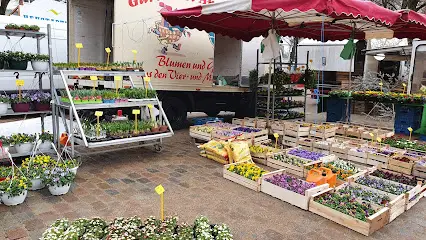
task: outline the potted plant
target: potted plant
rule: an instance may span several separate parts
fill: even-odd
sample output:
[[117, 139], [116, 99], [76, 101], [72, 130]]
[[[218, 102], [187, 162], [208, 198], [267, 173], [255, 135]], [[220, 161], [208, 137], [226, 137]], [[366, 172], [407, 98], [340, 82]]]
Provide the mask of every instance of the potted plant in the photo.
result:
[[26, 177], [22, 176], [11, 176], [13, 177], [8, 177], [3, 181], [0, 182], [0, 192], [1, 198], [0, 198], [3, 203], [8, 206], [13, 206], [18, 205], [24, 202], [26, 198], [27, 194], [27, 190], [31, 185], [31, 183]]
[[56, 164], [56, 161], [54, 160], [49, 156], [42, 155], [38, 155], [36, 156], [31, 158], [27, 158], [22, 161], [21, 169], [26, 171], [25, 172], [27, 177], [31, 182], [31, 187], [30, 185], [29, 190], [39, 190], [45, 187], [45, 185], [43, 182], [42, 176], [43, 176], [45, 171]]
[[27, 32], [30, 28], [30, 26], [26, 24], [24, 24], [20, 26], [20, 30], [27, 30]]
[[31, 64], [34, 71], [45, 72], [48, 70], [49, 66], [49, 55], [41, 54], [31, 54]]
[[64, 166], [67, 167], [70, 171], [71, 172], [75, 175], [77, 174], [77, 171], [79, 167], [81, 164], [80, 160], [76, 158], [74, 158], [70, 159], [64, 160]]
[[48, 132], [44, 132], [40, 134], [39, 139], [41, 140], [41, 144], [39, 146], [39, 150], [43, 152], [45, 152], [51, 150], [52, 146], [53, 139], [53, 135]]
[[152, 125], [151, 130], [151, 132], [156, 133], [158, 133], [160, 130], [160, 128], [159, 128], [157, 123], [154, 121], [152, 121], [151, 127]]
[[13, 29], [17, 30], [15, 29], [19, 29], [19, 26], [15, 24], [11, 23], [9, 25], [8, 23], [5, 27], [5, 29], [11, 30]]
[[32, 93], [31, 94], [31, 100], [33, 101], [35, 108], [36, 111], [49, 111], [50, 109], [51, 94], [40, 90]]
[[35, 139], [33, 135], [31, 135], [23, 133], [18, 133], [20, 134], [12, 134], [10, 138], [10, 142], [12, 146], [13, 144], [15, 148], [17, 152], [18, 153], [22, 154], [25, 153], [31, 153]]
[[5, 66], [4, 65], [6, 58], [6, 54], [4, 52], [0, 52], [0, 69], [4, 69]]
[[40, 27], [36, 25], [31, 25], [30, 27], [29, 25], [29, 30], [37, 32], [40, 30]]
[[7, 53], [6, 51], [6, 60], [8, 61], [8, 65], [10, 69], [19, 70], [26, 70], [28, 65], [28, 62], [32, 56], [22, 52], [12, 52], [8, 51]]
[[75, 178], [75, 174], [67, 167], [55, 167], [53, 168], [45, 171], [43, 177], [43, 183], [45, 183], [48, 187], [50, 193], [55, 196], [67, 194]]
[[168, 130], [168, 126], [166, 125], [162, 125], [159, 127], [159, 131], [162, 132], [166, 132]]
[[22, 93], [20, 98], [19, 95], [20, 94], [11, 94], [10, 96], [10, 100], [12, 108], [14, 112], [28, 112], [30, 109], [31, 98], [30, 97], [27, 93]]
[[102, 92], [102, 102], [105, 103], [115, 103], [116, 94], [112, 91], [106, 90]]
[[10, 103], [10, 98], [6, 95], [0, 95], [0, 115], [3, 115], [7, 113], [8, 107]]

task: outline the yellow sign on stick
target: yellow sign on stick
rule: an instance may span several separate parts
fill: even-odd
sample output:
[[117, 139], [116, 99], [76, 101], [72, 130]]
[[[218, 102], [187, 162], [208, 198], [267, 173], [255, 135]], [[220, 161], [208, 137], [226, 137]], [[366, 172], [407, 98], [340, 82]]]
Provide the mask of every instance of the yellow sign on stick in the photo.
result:
[[103, 111], [95, 111], [95, 116], [99, 117], [103, 116]]
[[274, 135], [276, 141], [275, 142], [275, 148], [277, 148], [278, 141], [279, 135], [278, 133], [274, 133], [273, 135]]
[[146, 82], [150, 82], [151, 78], [149, 77], [144, 77], [144, 81]]
[[165, 190], [162, 185], [158, 185], [155, 189], [156, 193], [160, 195], [160, 212], [161, 220], [164, 220], [164, 194]]
[[120, 83], [120, 80], [121, 82], [123, 78], [121, 77], [123, 76], [114, 76], [114, 78], [116, 89], [116, 95], [117, 99], [119, 96], [118, 92]]
[[409, 128], [406, 129], [408, 129], [410, 133], [409, 140], [411, 141], [412, 134], [413, 130], [410, 126]]
[[379, 137], [377, 137], [376, 141], [377, 139], [377, 142], [381, 143], [382, 139]]
[[111, 53], [111, 49], [109, 48], [105, 48], [105, 50], [107, 53]]
[[374, 141], [374, 134], [373, 133], [369, 133], [369, 134], [371, 137], [372, 144]]
[[75, 45], [78, 51], [78, 67], [80, 67], [81, 52], [82, 47], [83, 49], [83, 44], [81, 43], [76, 43]]
[[95, 115], [97, 118], [96, 132], [96, 136], [99, 137], [100, 133], [100, 117], [103, 116], [103, 111], [95, 111]]
[[136, 50], [132, 50], [132, 52], [134, 55], [133, 65], [134, 64], [136, 64], [137, 60], [137, 55], [138, 51]]
[[93, 82], [93, 90], [95, 90], [96, 86], [96, 85], [98, 78], [97, 76], [90, 76], [90, 80], [94, 81]]
[[133, 109], [132, 112], [132, 114], [136, 115], [140, 114], [140, 109]]
[[83, 48], [83, 44], [81, 43], [76, 43], [75, 45], [77, 49], [82, 49]]
[[16, 80], [16, 86], [20, 87], [24, 86], [25, 81], [23, 80]]
[[109, 48], [105, 48], [105, 50], [107, 53], [107, 67], [109, 64], [110, 59], [111, 49]]
[[138, 117], [137, 117], [140, 113], [140, 109], [133, 109], [132, 111], [132, 115], [133, 113], [135, 116], [135, 131], [134, 131], [137, 135], [138, 131]]
[[404, 83], [402, 84], [404, 88], [403, 90], [403, 94], [405, 94], [406, 86], [408, 86]]

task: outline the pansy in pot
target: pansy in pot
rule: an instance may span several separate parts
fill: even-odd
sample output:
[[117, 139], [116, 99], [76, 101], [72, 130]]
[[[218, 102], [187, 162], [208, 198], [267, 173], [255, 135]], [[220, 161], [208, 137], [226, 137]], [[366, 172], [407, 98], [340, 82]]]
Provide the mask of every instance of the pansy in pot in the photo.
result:
[[27, 177], [31, 181], [32, 185], [29, 189], [30, 190], [37, 190], [41, 189], [45, 187], [45, 185], [43, 182], [42, 176], [44, 175], [45, 171], [49, 169], [55, 165], [56, 161], [49, 156], [40, 155], [36, 155], [38, 156], [27, 158], [22, 161], [22, 165], [21, 166]]
[[53, 168], [45, 170], [43, 177], [43, 183], [47, 185], [51, 194], [54, 195], [63, 195], [67, 193], [68, 193], [72, 183], [73, 183], [75, 178], [75, 173], [71, 172], [69, 168], [65, 167], [54, 166]]
[[16, 151], [21, 154], [26, 153], [30, 153], [32, 150], [35, 139], [34, 135], [22, 133], [17, 133], [19, 134], [12, 134], [10, 138], [10, 144], [15, 146]]
[[11, 206], [18, 205], [24, 202], [26, 198], [27, 194], [27, 190], [30, 186], [31, 188], [31, 183], [26, 177], [18, 175], [8, 176], [4, 181], [0, 181], [0, 198], [3, 203], [8, 206]]

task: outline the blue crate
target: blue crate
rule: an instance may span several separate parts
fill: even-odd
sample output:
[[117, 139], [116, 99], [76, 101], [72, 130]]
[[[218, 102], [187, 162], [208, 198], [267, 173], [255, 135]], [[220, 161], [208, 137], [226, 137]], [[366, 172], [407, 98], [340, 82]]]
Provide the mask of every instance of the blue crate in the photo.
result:
[[395, 110], [395, 121], [394, 123], [395, 133], [409, 135], [409, 132], [407, 128], [411, 127], [415, 130], [419, 128], [420, 128], [423, 108], [422, 106], [417, 106], [403, 105], [397, 104]]
[[426, 141], [426, 135], [421, 134], [419, 138], [421, 141]]
[[193, 125], [202, 125], [207, 123], [208, 122], [223, 122], [224, 120], [224, 118], [210, 117], [205, 117], [201, 118], [196, 118], [192, 119], [192, 120]]
[[[347, 99], [329, 98], [326, 100], [327, 104], [327, 117], [326, 121], [328, 122], [332, 122], [345, 121], [346, 119], [346, 113]], [[349, 104], [349, 111], [348, 116], [350, 121], [350, 117], [351, 101]]]

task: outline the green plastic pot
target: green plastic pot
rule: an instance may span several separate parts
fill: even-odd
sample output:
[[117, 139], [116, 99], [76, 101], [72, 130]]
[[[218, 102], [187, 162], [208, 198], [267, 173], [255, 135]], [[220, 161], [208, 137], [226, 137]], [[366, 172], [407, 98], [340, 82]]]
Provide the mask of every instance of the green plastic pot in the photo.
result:
[[18, 70], [26, 70], [28, 65], [28, 61], [24, 60], [26, 61], [21, 61], [9, 60], [9, 69]]

